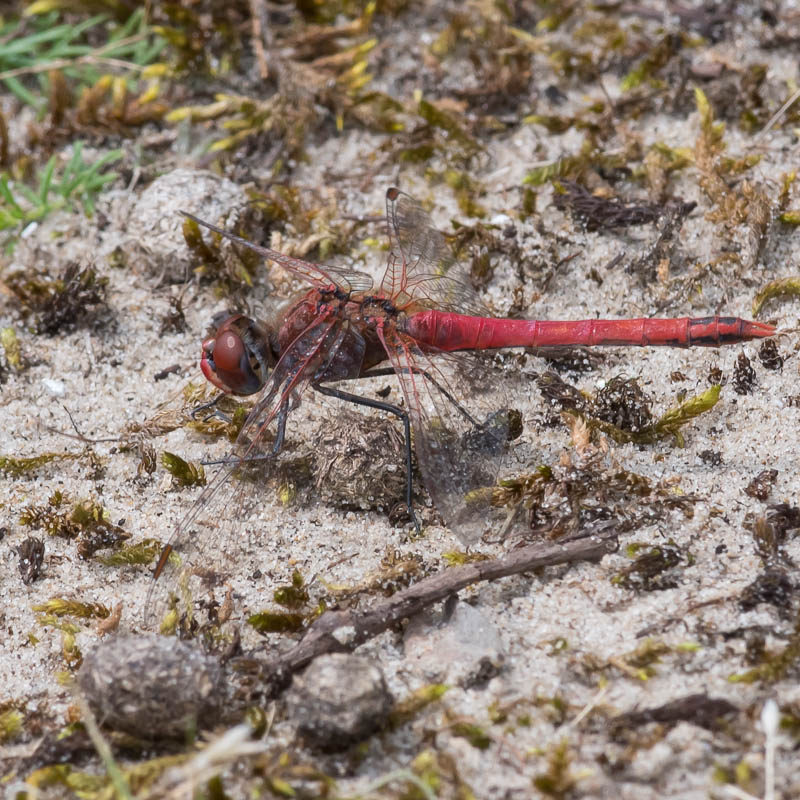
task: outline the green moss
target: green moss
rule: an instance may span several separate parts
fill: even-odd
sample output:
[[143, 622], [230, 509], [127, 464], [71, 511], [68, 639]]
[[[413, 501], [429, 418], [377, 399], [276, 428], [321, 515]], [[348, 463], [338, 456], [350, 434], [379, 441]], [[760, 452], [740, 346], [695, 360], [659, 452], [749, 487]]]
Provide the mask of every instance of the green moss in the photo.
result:
[[800, 661], [800, 615], [798, 615], [792, 632], [785, 647], [776, 652], [769, 652], [765, 650], [762, 655], [763, 663], [751, 670], [729, 676], [728, 680], [733, 683], [758, 683], [769, 685], [785, 679], [787, 675]]
[[306, 623], [306, 615], [297, 613], [286, 613], [266, 611], [251, 615], [246, 622], [259, 633], [296, 633], [303, 629]]
[[475, 748], [481, 750], [486, 750], [491, 746], [492, 740], [490, 736], [477, 724], [465, 721], [454, 722], [450, 727], [450, 731], [456, 736], [464, 738]]
[[420, 688], [401, 700], [397, 701], [394, 708], [389, 716], [389, 724], [393, 729], [406, 724], [413, 719], [424, 709], [431, 704], [440, 700], [449, 689], [448, 685], [440, 684], [431, 684]]
[[776, 298], [783, 298], [796, 296], [800, 294], [800, 276], [791, 276], [793, 277], [778, 279], [771, 281], [758, 291], [752, 305], [752, 313], [753, 317], [757, 317], [760, 313], [764, 305], [770, 300]]
[[70, 616], [86, 619], [105, 619], [111, 614], [110, 609], [99, 603], [86, 603], [57, 597], [31, 607], [33, 611], [40, 612], [53, 615], [57, 617]]
[[572, 763], [573, 757], [566, 739], [549, 748], [546, 754], [547, 766], [545, 771], [536, 775], [533, 780], [533, 785], [542, 795], [559, 800], [563, 800], [572, 795], [582, 775], [572, 771]]
[[61, 453], [43, 453], [37, 456], [23, 457], [0, 456], [0, 470], [13, 477], [19, 477], [35, 471], [44, 465], [55, 461], [76, 459], [81, 457], [81, 454]]
[[713, 385], [702, 393], [680, 403], [669, 410], [651, 425], [638, 432], [624, 430], [601, 419], [572, 411], [564, 412], [570, 415], [582, 418], [591, 428], [597, 430], [618, 443], [651, 444], [666, 438], [672, 438], [676, 446], [681, 447], [685, 446], [685, 440], [680, 429], [693, 419], [711, 410], [720, 399], [721, 385]]
[[20, 516], [20, 524], [44, 530], [50, 535], [77, 541], [78, 554], [83, 558], [90, 558], [99, 549], [120, 547], [130, 536], [121, 526], [110, 523], [110, 514], [103, 506], [92, 500], [79, 501], [68, 508], [68, 501], [62, 493], [57, 490], [49, 499], [47, 505], [33, 505], [24, 510]]
[[0, 744], [5, 744], [14, 740], [21, 731], [24, 718], [23, 714], [12, 707], [0, 708]]
[[206, 482], [206, 478], [204, 469], [202, 465], [186, 461], [175, 454], [165, 451], [161, 457], [161, 465], [175, 478], [177, 485], [182, 487], [197, 486], [203, 486]]
[[295, 571], [292, 576], [292, 580], [291, 584], [278, 587], [273, 594], [273, 600], [278, 604], [289, 609], [297, 609], [306, 605], [309, 600], [309, 594], [302, 576], [299, 571]]

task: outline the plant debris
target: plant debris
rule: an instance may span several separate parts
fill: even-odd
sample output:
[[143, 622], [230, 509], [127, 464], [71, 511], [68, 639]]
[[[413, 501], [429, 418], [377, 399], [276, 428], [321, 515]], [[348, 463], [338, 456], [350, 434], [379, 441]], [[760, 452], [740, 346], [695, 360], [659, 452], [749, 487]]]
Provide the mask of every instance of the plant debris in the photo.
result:
[[19, 570], [24, 584], [29, 585], [33, 583], [40, 576], [45, 554], [45, 546], [43, 541], [36, 537], [27, 537], [17, 548], [17, 552], [19, 559]]
[[108, 518], [108, 512], [101, 506], [90, 500], [75, 503], [71, 508], [66, 508], [67, 500], [61, 492], [57, 491], [50, 497], [46, 506], [29, 506], [20, 516], [20, 523], [27, 526], [43, 529], [50, 535], [77, 541], [78, 554], [85, 559], [91, 558], [98, 549], [117, 548], [131, 536], [121, 526], [111, 523]]
[[168, 333], [185, 333], [187, 329], [187, 325], [183, 305], [183, 301], [182, 296], [174, 296], [170, 298], [170, 311], [162, 317], [160, 330], [159, 332], [162, 336]]
[[684, 202], [675, 200], [667, 203], [663, 210], [660, 228], [657, 238], [643, 253], [638, 259], [633, 260], [627, 268], [628, 273], [638, 275], [643, 286], [657, 279], [662, 284], [667, 283], [670, 276], [681, 264], [680, 241], [678, 235], [686, 219], [696, 206], [695, 202]]
[[10, 327], [0, 328], [0, 343], [5, 361], [5, 365], [0, 361], [0, 384], [4, 383], [4, 373], [6, 367], [14, 371], [19, 371], [23, 369], [25, 365], [18, 337], [14, 328]]
[[593, 397], [587, 396], [552, 372], [548, 372], [538, 378], [537, 383], [545, 399], [558, 406], [571, 416], [582, 419], [590, 428], [608, 436], [618, 443], [650, 444], [671, 436], [677, 446], [681, 447], [685, 444], [680, 428], [696, 417], [710, 410], [719, 399], [720, 385], [715, 385], [701, 394], [682, 401], [653, 422], [650, 410], [651, 400], [640, 388], [636, 379], [614, 378]]
[[[561, 210], [569, 210], [576, 221], [589, 231], [602, 231], [641, 225], [656, 222], [665, 212], [664, 204], [657, 203], [627, 203], [617, 198], [604, 197], [592, 193], [585, 187], [574, 181], [562, 178], [554, 182], [555, 192], [553, 196], [554, 205]], [[683, 212], [684, 216], [695, 207], [697, 203], [691, 203], [688, 211]]]
[[92, 267], [82, 268], [76, 263], [70, 263], [63, 271], [61, 278], [53, 279], [47, 274], [34, 275], [20, 272], [8, 277], [6, 283], [21, 305], [23, 312], [34, 315], [37, 333], [51, 336], [61, 332], [73, 330], [78, 327], [91, 326], [101, 321], [109, 312], [106, 300], [108, 279], [99, 277]]
[[526, 476], [503, 480], [492, 490], [492, 504], [500, 506], [520, 507], [528, 510], [528, 536], [546, 536], [552, 539], [571, 538], [610, 530], [623, 533], [660, 520], [671, 510], [678, 510], [690, 518], [696, 497], [672, 492], [668, 485], [654, 486], [646, 478], [629, 471], [603, 469], [597, 458], [581, 466], [567, 469], [560, 474], [555, 469], [545, 468]]
[[273, 594], [273, 600], [278, 604], [289, 609], [297, 609], [302, 607], [308, 603], [309, 599], [308, 591], [301, 573], [296, 570], [292, 575], [291, 583], [287, 585], [278, 587]]
[[800, 277], [791, 277], [773, 280], [761, 289], [759, 291], [754, 298], [751, 311], [754, 318], [757, 318], [765, 304], [770, 300], [774, 298], [781, 298], [791, 297], [800, 294]]
[[163, 550], [164, 543], [156, 539], [146, 538], [140, 542], [122, 547], [107, 555], [95, 556], [102, 565], [111, 566], [149, 565]]
[[[658, 545], [644, 548], [631, 564], [619, 571], [612, 579], [612, 583], [626, 589], [649, 592], [674, 588], [679, 585], [679, 574], [674, 568], [683, 562], [692, 563], [693, 559], [673, 542], [662, 545]], [[627, 549], [629, 553], [634, 554], [638, 548], [628, 544]]]
[[338, 411], [334, 425], [332, 420], [322, 424], [307, 452], [300, 450], [283, 471], [284, 481], [298, 489], [302, 487], [298, 464], [306, 460], [312, 480], [304, 485], [325, 502], [344, 508], [390, 510], [404, 500], [406, 485], [405, 462], [405, 446], [402, 430], [394, 420], [385, 417], [369, 416], [345, 408]]
[[78, 459], [83, 457], [83, 454], [74, 453], [53, 452], [49, 453], [43, 453], [37, 456], [25, 457], [0, 456], [0, 471], [4, 472], [11, 477], [20, 477], [34, 472], [44, 465], [54, 461]]
[[263, 611], [250, 615], [247, 619], [247, 624], [259, 633], [288, 634], [300, 632], [306, 625], [306, 616], [300, 613]]
[[421, 556], [415, 553], [408, 554], [389, 549], [381, 560], [379, 569], [366, 575], [362, 580], [354, 585], [335, 585], [325, 581], [325, 585], [337, 604], [352, 602], [362, 596], [372, 596], [379, 595], [389, 597], [431, 573], [432, 568], [424, 562]]
[[106, 606], [96, 603], [88, 603], [56, 597], [46, 602], [32, 606], [32, 610], [57, 617], [69, 616], [83, 618], [105, 619], [112, 613]]
[[711, 467], [719, 467], [723, 462], [722, 454], [718, 451], [708, 449], [702, 451], [698, 454], [701, 461]]
[[748, 495], [762, 501], [766, 501], [776, 481], [778, 474], [778, 470], [772, 469], [762, 471], [744, 488], [744, 492]]
[[161, 464], [173, 477], [177, 485], [183, 488], [193, 486], [203, 486], [206, 482], [206, 478], [204, 469], [202, 465], [186, 461], [175, 454], [165, 451], [161, 457]]
[[637, 379], [627, 379], [621, 376], [615, 376], [592, 397], [591, 415], [616, 427], [634, 433], [639, 433], [653, 425], [652, 400], [641, 388]]
[[760, 345], [758, 353], [759, 359], [763, 367], [770, 370], [781, 370], [785, 360], [779, 351], [777, 345], [773, 339], [767, 339]]
[[24, 716], [20, 711], [5, 703], [0, 706], [0, 744], [5, 744], [14, 740], [21, 730]]
[[790, 563], [782, 549], [790, 534], [800, 528], [800, 508], [783, 503], [768, 506], [765, 516], [751, 517], [746, 518], [745, 525], [752, 533], [755, 542], [757, 555], [761, 558], [765, 565]]
[[768, 603], [780, 609], [785, 610], [790, 608], [796, 587], [792, 579], [783, 568], [773, 567], [765, 570], [750, 584], [743, 589], [738, 601], [740, 608], [744, 611], [749, 611], [761, 603]]
[[[232, 246], [230, 242], [216, 232], [208, 232], [209, 242], [206, 241], [199, 225], [194, 219], [184, 217], [182, 228], [183, 237], [186, 245], [196, 260], [195, 272], [199, 277], [217, 283], [226, 295], [232, 295], [243, 288], [253, 288], [253, 275], [262, 262], [262, 257], [252, 249]], [[179, 322], [179, 318], [173, 311], [172, 318]], [[247, 221], [242, 219], [243, 227], [247, 227]]]
[[744, 353], [740, 353], [737, 357], [737, 361], [734, 370], [733, 378], [731, 382], [735, 392], [741, 395], [750, 394], [753, 390], [757, 382], [756, 374], [749, 359]]
[[581, 776], [572, 769], [573, 754], [566, 739], [550, 746], [545, 754], [547, 761], [547, 771], [537, 774], [533, 779], [533, 785], [543, 796], [559, 799], [569, 797], [576, 789]]
[[758, 682], [769, 685], [784, 679], [800, 660], [800, 614], [797, 614], [793, 628], [789, 635], [787, 644], [780, 650], [776, 652], [769, 652], [765, 650], [760, 654], [761, 663], [756, 667], [743, 673], [730, 676], [729, 680], [734, 683], [753, 683]]
[[612, 718], [613, 735], [618, 738], [627, 734], [631, 729], [652, 723], [672, 725], [685, 721], [708, 730], [717, 730], [724, 729], [732, 717], [739, 713], [739, 709], [727, 700], [720, 698], [714, 698], [702, 693], [686, 696], [652, 708], [620, 714]]

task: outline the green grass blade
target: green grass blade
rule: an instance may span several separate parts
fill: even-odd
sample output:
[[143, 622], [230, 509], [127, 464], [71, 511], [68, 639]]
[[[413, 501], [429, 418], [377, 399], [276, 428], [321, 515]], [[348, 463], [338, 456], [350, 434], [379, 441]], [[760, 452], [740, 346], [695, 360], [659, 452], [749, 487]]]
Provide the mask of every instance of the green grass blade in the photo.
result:
[[109, 21], [110, 18], [108, 14], [101, 13], [87, 19], [82, 22], [72, 26], [69, 26], [72, 34], [69, 38], [72, 40], [76, 39], [86, 31], [103, 23]]
[[23, 212], [22, 209], [15, 200], [8, 183], [8, 176], [4, 174], [0, 176], [0, 195], [13, 210], [19, 213], [21, 220]]
[[41, 108], [45, 101], [43, 97], [37, 97], [33, 94], [15, 77], [3, 78], [3, 81], [9, 90], [22, 102], [36, 109]]
[[87, 171], [92, 174], [96, 173], [103, 167], [111, 163], [118, 161], [123, 156], [123, 152], [120, 148], [115, 150], [110, 151], [102, 156], [90, 165]]
[[64, 59], [74, 59], [91, 54], [92, 48], [85, 45], [76, 45], [64, 43], [43, 54], [37, 60], [38, 63], [46, 62]]
[[95, 27], [109, 18], [105, 15], [97, 15], [75, 25], [67, 25], [65, 34], [60, 40], [56, 41], [50, 49], [40, 54], [39, 60], [47, 60], [59, 58], [65, 58], [86, 55], [92, 52], [96, 48], [86, 43], [81, 43], [77, 41], [85, 31]]
[[132, 60], [138, 65], [145, 66], [156, 61], [167, 45], [166, 41], [159, 37], [155, 37], [152, 41], [142, 40]]
[[20, 220], [19, 220], [0, 207], [0, 231], [8, 230], [15, 227], [19, 224]]
[[38, 193], [36, 192], [25, 184], [21, 182], [14, 183], [14, 188], [19, 195], [23, 195], [26, 200], [34, 207], [38, 207], [41, 203]]
[[54, 155], [49, 159], [41, 176], [38, 197], [40, 202], [44, 204], [51, 189], [51, 185], [56, 163], [56, 156]]
[[146, 21], [143, 25], [144, 9], [140, 8], [135, 10], [123, 25], [117, 27], [112, 33], [108, 41], [111, 42], [126, 38], [137, 32], [146, 26]]
[[79, 141], [75, 143], [72, 156], [65, 167], [62, 179], [57, 190], [62, 197], [67, 198], [72, 192], [77, 185], [80, 179], [80, 170], [83, 164], [82, 159], [83, 142]]
[[6, 42], [0, 52], [0, 65], [4, 68], [20, 65], [12, 61], [11, 56], [24, 56], [27, 61], [36, 61], [36, 52], [40, 45], [63, 39], [72, 28], [68, 25], [63, 25], [23, 37], [14, 41]]

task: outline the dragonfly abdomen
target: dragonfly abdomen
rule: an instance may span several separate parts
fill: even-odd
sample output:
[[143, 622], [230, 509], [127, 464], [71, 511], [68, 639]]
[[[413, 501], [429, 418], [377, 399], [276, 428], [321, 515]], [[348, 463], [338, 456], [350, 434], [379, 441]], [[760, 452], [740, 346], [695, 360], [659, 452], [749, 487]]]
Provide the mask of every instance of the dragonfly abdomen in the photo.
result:
[[406, 332], [423, 345], [446, 351], [495, 349], [510, 347], [591, 346], [613, 346], [617, 345], [686, 347], [697, 346], [719, 346], [772, 336], [775, 329], [770, 325], [734, 317], [719, 317], [661, 319], [589, 320], [568, 321], [499, 319], [428, 310], [410, 316], [406, 322]]

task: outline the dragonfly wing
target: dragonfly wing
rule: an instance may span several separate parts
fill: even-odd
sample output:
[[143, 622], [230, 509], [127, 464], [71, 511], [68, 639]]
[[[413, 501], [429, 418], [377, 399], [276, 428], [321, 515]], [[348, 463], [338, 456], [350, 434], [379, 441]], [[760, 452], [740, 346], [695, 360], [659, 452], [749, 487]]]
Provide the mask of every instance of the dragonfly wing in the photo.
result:
[[414, 199], [394, 188], [387, 190], [387, 218], [391, 250], [385, 275], [382, 284], [382, 291], [389, 295], [397, 307], [402, 307], [412, 300], [428, 307], [476, 316], [492, 316], [480, 299], [471, 284], [467, 266], [455, 260], [444, 235], [432, 225], [429, 215]]
[[[479, 298], [471, 286], [460, 280], [451, 276], [429, 275], [421, 274], [408, 281], [406, 293], [409, 297], [427, 307], [443, 311], [447, 311], [481, 317], [490, 317], [494, 315]], [[396, 305], [403, 306], [402, 300]]]
[[422, 351], [413, 339], [395, 331], [384, 333], [387, 352], [397, 374], [413, 424], [417, 457], [425, 483], [435, 505], [447, 524], [466, 545], [476, 542], [487, 532], [501, 528], [505, 514], [491, 505], [491, 490], [508, 460], [510, 442], [521, 429], [521, 418], [509, 405], [502, 376], [494, 375], [475, 355], [460, 353], [456, 358], [441, 354], [431, 355]]
[[454, 259], [443, 234], [433, 226], [428, 213], [410, 196], [393, 187], [387, 190], [386, 206], [390, 253], [387, 269], [382, 284], [382, 289], [393, 297], [405, 291], [412, 279], [421, 274], [445, 275], [453, 265]]
[[312, 284], [322, 290], [327, 290], [336, 285], [345, 292], [367, 292], [372, 288], [373, 280], [367, 273], [338, 267], [322, 266], [316, 265], [301, 259], [286, 255], [274, 250], [254, 244], [246, 239], [186, 212], [180, 211], [184, 216], [230, 240], [257, 252], [265, 258], [279, 264], [290, 273]]
[[266, 412], [258, 415], [251, 411], [249, 429], [241, 432], [236, 443], [190, 510], [179, 523], [161, 554], [148, 595], [145, 608], [145, 627], [159, 629], [172, 609], [178, 612], [174, 622], [183, 615], [191, 616], [193, 604], [200, 599], [216, 584], [229, 581], [238, 572], [245, 570], [245, 556], [258, 529], [252, 526], [262, 499], [258, 490], [266, 485], [275, 462], [270, 451], [273, 437], [267, 436], [270, 425], [280, 412], [284, 397], [282, 392], [275, 391]]
[[[158, 629], [167, 625], [171, 611], [177, 613], [169, 627], [174, 627], [182, 616], [191, 617], [194, 603], [216, 584], [226, 581], [234, 574], [234, 567], [242, 562], [242, 539], [229, 534], [231, 515], [238, 521], [248, 517], [253, 509], [250, 504], [252, 497], [245, 492], [236, 475], [236, 456], [231, 453], [225, 459], [230, 465], [221, 466], [190, 510], [178, 525], [161, 554], [145, 605], [144, 623], [147, 628]], [[260, 471], [265, 471], [266, 464], [261, 464]]]
[[231, 451], [191, 509], [176, 527], [158, 562], [145, 607], [145, 626], [159, 628], [172, 610], [177, 612], [176, 620], [185, 614], [191, 616], [193, 604], [215, 584], [243, 579], [259, 567], [259, 542], [263, 536], [263, 526], [259, 521], [263, 505], [263, 491], [272, 473], [276, 459], [273, 450], [275, 438], [270, 432], [288, 412], [292, 404], [315, 376], [342, 338], [341, 325], [335, 317], [320, 317], [297, 336], [275, 367], [270, 383], [248, 417]]

